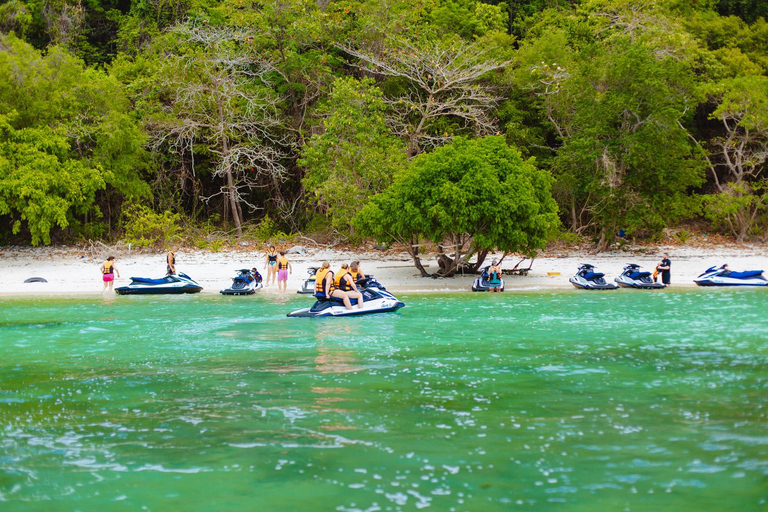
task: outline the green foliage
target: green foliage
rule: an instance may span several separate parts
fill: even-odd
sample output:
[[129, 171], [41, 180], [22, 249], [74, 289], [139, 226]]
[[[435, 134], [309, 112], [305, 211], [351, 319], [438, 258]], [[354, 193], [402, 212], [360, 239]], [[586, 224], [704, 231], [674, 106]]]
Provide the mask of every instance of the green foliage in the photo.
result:
[[502, 137], [488, 137], [469, 141], [459, 137], [450, 145], [441, 147], [434, 152], [418, 156], [408, 168], [397, 175], [392, 186], [384, 192], [373, 197], [356, 219], [356, 225], [365, 233], [382, 241], [420, 236], [439, 244], [449, 239], [455, 247], [471, 239], [474, 250], [493, 249], [531, 254], [546, 245], [550, 231], [558, 227], [557, 207], [550, 193], [551, 178], [548, 172], [537, 169], [531, 160], [523, 161], [518, 150], [508, 146]]
[[756, 218], [768, 211], [768, 179], [756, 183], [748, 184], [744, 183], [740, 184], [731, 183], [726, 186], [721, 193], [707, 195], [703, 199], [705, 217], [710, 220], [715, 228], [722, 228], [743, 239], [750, 235], [760, 235], [765, 230], [755, 223]]
[[334, 84], [328, 100], [321, 108], [324, 132], [311, 138], [304, 150], [300, 164], [307, 169], [302, 184], [312, 193], [317, 204], [329, 218], [333, 226], [339, 229], [349, 228], [354, 217], [372, 195], [382, 191], [391, 183], [392, 176], [405, 165], [407, 159], [404, 144], [388, 133], [383, 113], [385, 107], [381, 93], [373, 84], [372, 80], [357, 80], [349, 78], [337, 80]]
[[688, 242], [692, 234], [688, 230], [684, 229], [680, 229], [675, 233], [675, 237], [680, 243], [685, 244]]
[[140, 248], [158, 248], [173, 244], [176, 240], [180, 228], [179, 223], [180, 215], [167, 210], [161, 214], [154, 212], [151, 208], [138, 204], [131, 204], [123, 209], [123, 221], [124, 241]]
[[49, 127], [15, 129], [13, 125], [15, 111], [9, 115], [0, 115], [0, 215], [8, 217], [12, 221], [11, 231], [17, 235], [24, 225], [29, 232], [32, 245], [51, 244], [50, 232], [56, 227], [65, 228], [70, 224], [72, 216], [93, 211], [98, 213], [94, 206], [96, 192], [105, 187], [108, 173], [97, 167], [71, 157], [67, 139]]

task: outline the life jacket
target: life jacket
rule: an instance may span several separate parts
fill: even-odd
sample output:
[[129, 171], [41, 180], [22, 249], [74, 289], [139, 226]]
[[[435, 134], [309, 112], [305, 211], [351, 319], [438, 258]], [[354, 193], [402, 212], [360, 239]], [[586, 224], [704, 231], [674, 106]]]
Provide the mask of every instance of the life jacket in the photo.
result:
[[268, 257], [268, 261], [271, 262], [276, 262], [278, 257], [276, 252], [274, 252], [270, 251], [267, 255]]
[[167, 261], [169, 265], [175, 265], [175, 255], [173, 252], [169, 252], [167, 255]]
[[343, 291], [348, 291], [352, 289], [352, 287], [349, 283], [344, 277], [349, 274], [348, 269], [340, 269], [336, 275], [334, 282], [335, 287]]
[[488, 275], [490, 280], [500, 279], [501, 275], [500, 268], [496, 266], [490, 266], [488, 270]]
[[360, 278], [364, 277], [364, 273], [363, 275], [362, 272], [358, 271], [354, 271], [350, 270], [349, 273], [351, 276], [354, 282], [357, 282]]
[[112, 274], [113, 272], [113, 262], [111, 261], [106, 261], [103, 265], [103, 274]]
[[278, 261], [278, 270], [287, 270], [289, 261], [288, 259], [284, 257], [280, 257]]
[[331, 281], [329, 290], [329, 294], [333, 292], [335, 288], [334, 283], [334, 276], [333, 272], [329, 269], [324, 269], [322, 268], [317, 270], [316, 275], [316, 282], [315, 295], [325, 295], [325, 287], [324, 285], [326, 276], [330, 273]]

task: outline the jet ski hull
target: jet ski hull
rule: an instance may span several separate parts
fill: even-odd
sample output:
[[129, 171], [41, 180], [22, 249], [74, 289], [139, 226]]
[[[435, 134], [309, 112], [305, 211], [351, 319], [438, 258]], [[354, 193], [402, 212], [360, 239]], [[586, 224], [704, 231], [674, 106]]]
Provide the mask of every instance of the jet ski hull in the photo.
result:
[[578, 289], [593, 290], [612, 290], [619, 289], [617, 285], [603, 281], [602, 283], [579, 279], [573, 277], [568, 280], [572, 285]]
[[650, 272], [640, 271], [641, 266], [634, 264], [629, 264], [624, 269], [621, 275], [614, 279], [614, 280], [619, 286], [624, 288], [647, 289], [661, 289], [666, 287], [663, 283], [654, 282]]
[[716, 268], [712, 267], [693, 280], [699, 286], [724, 286], [735, 287], [739, 286], [756, 287], [764, 287], [768, 286], [768, 281], [762, 274], [763, 270], [758, 270], [739, 272], [729, 271], [722, 268]]
[[329, 317], [352, 316], [380, 313], [392, 312], [406, 305], [388, 292], [379, 288], [371, 287], [362, 290], [364, 301], [364, 308], [358, 308], [357, 304], [357, 300], [351, 300], [352, 308], [348, 310], [340, 299], [322, 300], [318, 300], [309, 308], [304, 308], [287, 314], [288, 317]]
[[185, 274], [180, 274], [176, 275], [169, 275], [164, 278], [155, 279], [136, 277], [131, 277], [132, 281], [129, 285], [116, 288], [115, 293], [122, 295], [166, 294], [184, 294], [199, 293], [203, 288]]
[[262, 282], [257, 284], [246, 284], [242, 286], [235, 284], [231, 287], [226, 289], [220, 290], [220, 294], [227, 295], [252, 295], [257, 291], [263, 288]]
[[616, 284], [605, 282], [604, 273], [594, 272], [594, 266], [590, 264], [582, 264], [579, 268], [577, 274], [571, 277], [568, 281], [575, 287], [579, 289], [592, 290], [614, 290], [618, 288]]
[[[481, 277], [477, 277], [473, 283], [472, 288], [472, 292], [488, 292], [492, 289], [488, 280]], [[503, 279], [502, 279], [498, 288], [502, 293], [505, 289], [505, 283]]]
[[232, 286], [226, 289], [220, 290], [220, 293], [224, 295], [249, 295], [253, 294], [259, 289], [263, 288], [263, 284], [261, 276], [257, 274], [255, 277], [249, 269], [242, 269], [237, 276], [232, 279]]

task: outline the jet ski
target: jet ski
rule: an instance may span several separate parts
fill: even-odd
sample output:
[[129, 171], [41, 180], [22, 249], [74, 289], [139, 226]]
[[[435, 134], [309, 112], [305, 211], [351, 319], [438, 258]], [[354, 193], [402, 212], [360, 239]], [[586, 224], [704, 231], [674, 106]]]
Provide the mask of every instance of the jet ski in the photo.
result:
[[303, 283], [301, 287], [297, 292], [299, 294], [315, 294], [316, 273], [319, 267], [309, 267], [307, 270], [308, 277]]
[[131, 283], [126, 286], [122, 286], [115, 289], [116, 293], [121, 295], [138, 294], [172, 294], [197, 293], [203, 290], [201, 286], [184, 273], [170, 274], [162, 278], [156, 279], [137, 277], [131, 277]]
[[570, 278], [569, 281], [577, 288], [591, 290], [613, 290], [619, 287], [615, 284], [606, 282], [603, 273], [594, 272], [595, 268], [592, 264], [582, 264], [579, 268], [577, 274]]
[[641, 267], [636, 264], [628, 264], [624, 268], [623, 272], [614, 280], [619, 286], [627, 288], [648, 289], [658, 289], [666, 287], [663, 283], [654, 282], [651, 273], [646, 271], [640, 271]]
[[726, 266], [716, 267], [712, 266], [693, 280], [699, 286], [768, 286], [768, 281], [763, 275], [763, 270], [737, 271], [730, 271]]
[[[472, 292], [479, 292], [490, 291], [491, 288], [490, 283], [490, 276], [488, 272], [489, 266], [481, 268], [481, 273], [480, 277], [476, 278], [472, 286]], [[503, 292], [505, 288], [505, 284], [503, 278], [498, 289]]]
[[255, 269], [239, 269], [237, 274], [232, 280], [232, 285], [226, 289], [220, 290], [220, 293], [226, 295], [249, 295], [253, 294], [258, 290], [263, 288], [263, 279], [260, 273]]
[[352, 309], [346, 309], [342, 300], [335, 298], [330, 299], [318, 298], [314, 305], [309, 308], [304, 308], [287, 314], [288, 317], [314, 317], [345, 316], [389, 312], [393, 312], [405, 305], [391, 294], [383, 289], [375, 286], [370, 286], [360, 289], [363, 296], [364, 308], [357, 308], [357, 299], [349, 299], [352, 305]]

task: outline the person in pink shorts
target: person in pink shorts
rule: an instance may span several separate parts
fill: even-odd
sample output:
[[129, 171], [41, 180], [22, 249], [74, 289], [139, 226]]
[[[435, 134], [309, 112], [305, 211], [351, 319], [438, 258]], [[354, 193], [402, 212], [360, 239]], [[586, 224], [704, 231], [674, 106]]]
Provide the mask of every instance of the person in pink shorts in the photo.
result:
[[287, 289], [287, 284], [288, 274], [291, 273], [292, 275], [292, 267], [290, 262], [285, 256], [285, 251], [280, 251], [280, 256], [277, 260], [277, 276], [278, 288], [280, 292], [285, 292]]

